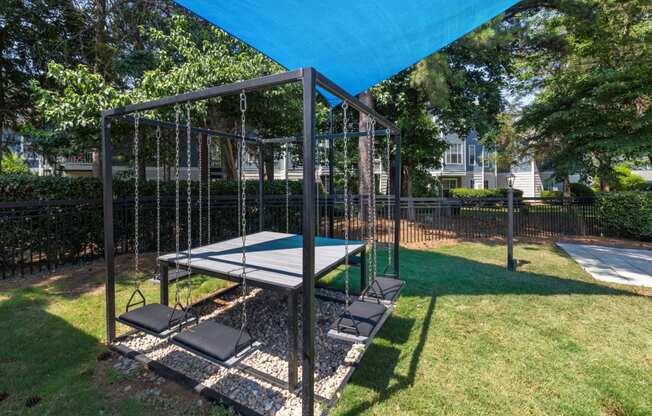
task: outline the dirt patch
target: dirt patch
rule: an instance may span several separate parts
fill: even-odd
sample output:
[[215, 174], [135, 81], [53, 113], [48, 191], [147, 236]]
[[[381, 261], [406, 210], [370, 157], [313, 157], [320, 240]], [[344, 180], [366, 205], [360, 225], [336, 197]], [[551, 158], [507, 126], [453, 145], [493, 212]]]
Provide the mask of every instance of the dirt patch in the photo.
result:
[[94, 384], [107, 394], [106, 401], [110, 414], [119, 414], [126, 400], [135, 400], [143, 407], [147, 414], [156, 414], [160, 416], [185, 414], [183, 415], [200, 416], [214, 414], [215, 405], [200, 397], [196, 392], [184, 388], [157, 375], [141, 364], [136, 364], [133, 370], [127, 373], [120, 369], [115, 368], [120, 366], [119, 360], [125, 360], [120, 355], [110, 352], [110, 358], [98, 362], [93, 375]]
[[[103, 290], [106, 268], [103, 260], [99, 259], [87, 263], [64, 266], [53, 272], [48, 272], [22, 277], [17, 277], [0, 281], [0, 291], [8, 291], [16, 289], [31, 287], [46, 288], [50, 294], [65, 295], [76, 295], [95, 292]], [[133, 271], [133, 255], [122, 255], [115, 261], [116, 276], [125, 275]], [[141, 254], [141, 265], [144, 270], [155, 270], [155, 253]]]
[[652, 297], [652, 289], [640, 289], [638, 293], [643, 296], [650, 297]]

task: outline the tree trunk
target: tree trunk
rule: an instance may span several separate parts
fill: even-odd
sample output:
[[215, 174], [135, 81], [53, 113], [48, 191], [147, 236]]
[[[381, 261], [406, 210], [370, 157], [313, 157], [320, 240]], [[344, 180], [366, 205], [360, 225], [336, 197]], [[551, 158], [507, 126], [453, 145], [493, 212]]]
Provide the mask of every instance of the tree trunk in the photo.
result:
[[412, 221], [416, 220], [416, 210], [414, 204], [412, 200], [413, 192], [413, 182], [411, 173], [411, 169], [405, 166], [403, 168], [401, 185], [402, 183], [402, 194], [408, 198], [408, 219]]
[[[359, 195], [367, 195], [371, 194], [371, 177], [370, 173], [373, 165], [373, 160], [369, 158], [370, 138], [366, 136], [361, 136], [358, 141], [359, 155]], [[365, 104], [371, 108], [374, 107], [373, 97], [369, 89], [360, 94], [358, 98]], [[363, 131], [367, 129], [368, 116], [361, 112], [359, 116], [359, 130]]]
[[607, 177], [603, 176], [601, 176], [600, 179], [600, 187], [601, 191], [605, 192], [609, 192], [610, 191], [610, 187], [609, 182]]
[[207, 134], [201, 134], [200, 137], [201, 157], [201, 170], [200, 174], [202, 179], [203, 180], [209, 177], [209, 172], [210, 172], [208, 164], [208, 141]]
[[[106, 77], [105, 75], [108, 68], [106, 41], [106, 0], [95, 0], [95, 11], [96, 15], [95, 30], [95, 57], [94, 68], [95, 72]], [[92, 149], [92, 171], [94, 176], [102, 180], [101, 165], [101, 158], [98, 149]]]
[[569, 199], [572, 197], [570, 185], [570, 178], [567, 174], [564, 178], [563, 189], [563, 196], [565, 199]]
[[[220, 146], [222, 159], [221, 162], [225, 178], [231, 180], [236, 179], [236, 163], [235, 154], [237, 147], [234, 140], [221, 138], [213, 138], [213, 146]], [[208, 115], [207, 126], [211, 129], [220, 131], [236, 133], [239, 131], [238, 127], [238, 123], [235, 119], [224, 116], [216, 105], [209, 104], [208, 109]]]
[[265, 174], [265, 179], [271, 183], [274, 179], [274, 164], [275, 160], [274, 155], [274, 145], [268, 145], [265, 150], [265, 168], [264, 166]]
[[95, 12], [96, 16], [95, 27], [95, 56], [94, 69], [96, 73], [104, 76], [108, 69], [106, 65], [108, 64], [106, 57], [106, 16], [107, 12], [106, 7], [106, 0], [95, 0]]
[[[369, 158], [370, 141], [370, 137], [366, 136], [361, 136], [358, 141], [359, 157], [358, 171], [360, 204], [364, 201], [364, 196], [369, 196], [373, 190], [371, 188], [371, 180], [373, 161]], [[366, 90], [357, 97], [370, 108], [374, 107], [373, 97], [370, 91]], [[359, 114], [359, 131], [367, 131], [368, 116], [361, 112]], [[360, 221], [366, 224], [368, 219], [367, 211], [361, 204], [359, 216]]]
[[96, 149], [94, 149], [91, 154], [92, 156], [92, 173], [94, 177], [99, 178], [102, 183], [104, 179], [102, 173], [102, 162], [101, 153]]

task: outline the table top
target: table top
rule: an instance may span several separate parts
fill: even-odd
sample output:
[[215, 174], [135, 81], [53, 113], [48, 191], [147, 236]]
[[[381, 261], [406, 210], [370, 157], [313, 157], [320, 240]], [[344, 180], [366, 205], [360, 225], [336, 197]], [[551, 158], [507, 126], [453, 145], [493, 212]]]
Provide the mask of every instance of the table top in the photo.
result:
[[[299, 235], [264, 231], [246, 236], [246, 269], [247, 281], [253, 285], [259, 284], [287, 289], [299, 289], [303, 283], [303, 237]], [[216, 274], [235, 280], [242, 278], [242, 244], [241, 237], [191, 249], [191, 270]], [[320, 277], [338, 265], [345, 262], [345, 247], [344, 240], [321, 237], [315, 237], [315, 276]], [[357, 254], [363, 250], [364, 242], [357, 240], [350, 240], [348, 250], [349, 254]], [[175, 266], [175, 253], [160, 256], [158, 260], [168, 262], [171, 266]], [[187, 266], [187, 251], [180, 252], [179, 265]]]

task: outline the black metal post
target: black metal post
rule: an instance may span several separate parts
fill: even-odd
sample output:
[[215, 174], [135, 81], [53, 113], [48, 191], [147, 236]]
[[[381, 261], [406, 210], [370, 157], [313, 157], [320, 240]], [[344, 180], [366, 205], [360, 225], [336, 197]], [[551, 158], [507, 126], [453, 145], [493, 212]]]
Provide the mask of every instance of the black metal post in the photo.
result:
[[360, 254], [360, 293], [363, 293], [367, 286], [368, 279], [367, 266], [366, 249], [363, 249]]
[[314, 412], [314, 370], [315, 366], [314, 353], [315, 314], [314, 295], [314, 268], [315, 246], [315, 216], [314, 207], [315, 185], [314, 177], [315, 159], [315, 96], [316, 71], [312, 68], [304, 68], [302, 77], [303, 97], [303, 135], [305, 139], [303, 149], [303, 286], [303, 317], [302, 384], [302, 412], [304, 416], [312, 416]]
[[259, 164], [258, 169], [259, 173], [258, 194], [259, 228], [259, 232], [262, 232], [264, 227], [264, 209], [263, 205], [264, 183], [265, 179], [264, 174], [265, 150], [265, 146], [263, 143], [259, 143], [258, 150], [259, 148]]
[[168, 262], [164, 261], [160, 261], [159, 264], [160, 301], [160, 304], [168, 306], [169, 302], [169, 266]]
[[394, 274], [398, 279], [400, 276], [400, 269], [399, 265], [400, 241], [401, 232], [400, 228], [401, 224], [401, 174], [402, 170], [401, 165], [401, 138], [400, 134], [396, 134], [395, 137], [396, 152], [395, 156], [394, 201], [394, 250], [393, 254], [394, 258]]
[[513, 187], [509, 185], [508, 190], [508, 212], [507, 247], [507, 268], [510, 272], [515, 270], [515, 264], [513, 256], [513, 229], [514, 225], [513, 220]]
[[103, 190], [104, 232], [104, 245], [106, 268], [105, 298], [106, 302], [106, 319], [107, 343], [112, 343], [116, 336], [115, 315], [115, 278], [114, 245], [113, 208], [112, 173], [112, 152], [111, 129], [111, 123], [106, 117], [102, 117], [101, 121], [102, 135]]
[[[334, 225], [335, 203], [335, 197], [334, 164], [335, 164], [334, 157], [334, 139], [328, 141], [329, 182], [329, 188], [327, 202], [330, 198], [330, 204], [328, 207], [328, 237], [333, 239], [334, 233]], [[330, 106], [329, 113], [329, 133], [333, 134], [333, 110]]]

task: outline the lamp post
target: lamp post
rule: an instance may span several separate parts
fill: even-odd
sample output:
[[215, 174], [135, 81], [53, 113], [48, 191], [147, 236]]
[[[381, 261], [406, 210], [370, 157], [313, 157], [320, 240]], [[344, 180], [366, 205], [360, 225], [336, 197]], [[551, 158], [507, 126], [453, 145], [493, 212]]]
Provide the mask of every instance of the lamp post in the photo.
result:
[[512, 173], [510, 173], [507, 179], [508, 183], [508, 219], [507, 242], [507, 268], [510, 272], [515, 270], [515, 262], [513, 256], [513, 234], [514, 230], [513, 213], [513, 187], [515, 179], [515, 175]]

